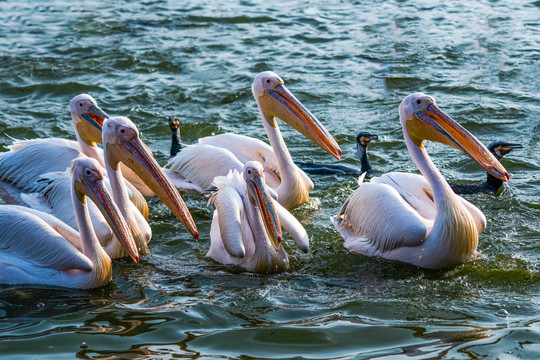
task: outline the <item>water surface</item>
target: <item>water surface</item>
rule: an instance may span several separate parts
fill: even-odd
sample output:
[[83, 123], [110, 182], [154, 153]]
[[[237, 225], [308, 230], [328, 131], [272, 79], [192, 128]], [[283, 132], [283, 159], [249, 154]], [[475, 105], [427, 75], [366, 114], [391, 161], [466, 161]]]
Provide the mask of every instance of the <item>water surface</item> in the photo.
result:
[[[315, 187], [309, 202], [292, 210], [311, 236], [312, 252], [304, 255], [287, 237], [284, 241], [290, 257], [290, 271], [276, 275], [252, 275], [207, 259], [211, 213], [205, 198], [191, 192], [184, 196], [202, 236], [195, 242], [162, 203], [151, 198], [152, 253], [136, 265], [127, 260], [115, 261], [113, 281], [99, 290], [83, 291], [42, 287], [0, 286], [0, 352], [2, 359], [115, 358], [311, 358], [355, 359], [362, 358], [423, 359], [540, 358], [539, 236], [540, 212], [539, 1], [447, 1], [437, 4], [427, 1], [291, 1], [275, 4], [263, 1], [147, 1], [91, 2], [0, 2], [0, 145], [9, 145], [11, 138], [74, 137], [67, 107], [70, 99], [78, 93], [90, 93], [109, 114], [129, 116], [139, 127], [141, 135], [162, 165], [167, 161], [170, 136], [166, 118], [174, 114], [182, 120], [182, 140], [189, 144], [204, 136], [231, 131], [267, 140], [249, 87], [256, 72], [273, 70], [284, 79], [289, 89], [326, 125], [343, 149], [343, 163], [357, 165], [354, 141], [358, 131], [369, 131], [380, 135], [369, 150], [375, 175], [390, 171], [417, 171], [405, 148], [396, 110], [402, 98], [415, 90], [431, 94], [445, 110], [486, 144], [496, 139], [522, 143], [524, 147], [502, 159], [512, 178], [501, 196], [470, 195], [466, 197], [486, 214], [489, 226], [480, 237], [478, 257], [450, 271], [429, 271], [398, 263], [348, 254], [329, 220], [356, 186], [356, 178], [344, 176], [312, 176]], [[486, 174], [465, 155], [439, 144], [426, 144], [428, 151], [447, 180], [482, 182]], [[333, 158], [285, 125], [280, 124], [294, 160], [333, 163]]]

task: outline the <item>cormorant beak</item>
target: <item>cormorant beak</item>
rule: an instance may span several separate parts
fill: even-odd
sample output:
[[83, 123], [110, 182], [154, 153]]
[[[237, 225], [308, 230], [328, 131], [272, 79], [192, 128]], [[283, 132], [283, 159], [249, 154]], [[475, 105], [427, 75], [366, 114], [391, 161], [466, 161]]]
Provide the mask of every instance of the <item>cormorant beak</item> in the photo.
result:
[[507, 143], [505, 144], [500, 146], [498, 150], [501, 155], [499, 156], [501, 157], [508, 154], [510, 152], [515, 149], [520, 149], [524, 147], [520, 144], [514, 143]]

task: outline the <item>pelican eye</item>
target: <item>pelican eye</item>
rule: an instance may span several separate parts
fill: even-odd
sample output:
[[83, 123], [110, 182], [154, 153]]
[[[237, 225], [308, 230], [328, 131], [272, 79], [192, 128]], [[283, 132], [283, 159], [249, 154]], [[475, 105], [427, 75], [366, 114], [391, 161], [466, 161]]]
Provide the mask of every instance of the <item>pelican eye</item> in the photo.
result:
[[417, 104], [421, 104], [421, 100], [419, 99], [417, 99], [416, 102]]
[[251, 170], [248, 170], [247, 172], [250, 176], [252, 172], [251, 171]]
[[81, 101], [79, 104], [80, 107], [83, 107], [83, 103]]
[[265, 81], [269, 84], [271, 81], [272, 80], [268, 79]]
[[90, 176], [91, 174], [91, 172], [88, 168], [86, 171], [86, 175]]
[[125, 129], [121, 129], [120, 131], [123, 135], [125, 133]]

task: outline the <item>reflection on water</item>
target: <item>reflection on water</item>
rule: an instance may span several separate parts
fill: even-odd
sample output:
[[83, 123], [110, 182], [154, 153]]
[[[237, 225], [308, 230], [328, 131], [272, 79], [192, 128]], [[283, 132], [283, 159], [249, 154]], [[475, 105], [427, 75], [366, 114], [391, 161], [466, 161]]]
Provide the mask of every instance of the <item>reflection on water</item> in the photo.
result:
[[[403, 97], [414, 90], [434, 95], [440, 106], [485, 143], [500, 139], [525, 145], [502, 160], [512, 178], [499, 198], [477, 194], [466, 197], [485, 213], [489, 224], [480, 241], [476, 258], [450, 271], [426, 271], [408, 265], [348, 254], [329, 220], [357, 185], [353, 176], [312, 176], [315, 186], [309, 202], [292, 210], [311, 236], [311, 253], [301, 253], [285, 234], [283, 241], [291, 261], [288, 273], [265, 276], [242, 273], [238, 268], [219, 265], [207, 258], [212, 210], [206, 206], [207, 199], [191, 192], [183, 194], [202, 236], [195, 242], [161, 202], [150, 198], [151, 253], [138, 264], [123, 260], [114, 261], [113, 282], [92, 292], [40, 287], [0, 286], [0, 353], [3, 358], [289, 358], [293, 357], [349, 359], [368, 358], [539, 358], [539, 261], [540, 206], [539, 117], [538, 79], [538, 2], [526, 1], [470, 2], [453, 0], [438, 4], [394, 1], [374, 2], [285, 2], [278, 6], [258, 0], [234, 2], [167, 1], [151, 0], [140, 3], [124, 1], [78, 5], [64, 1], [41, 3], [0, 2], [0, 107], [0, 146], [9, 145], [11, 138], [74, 137], [67, 105], [73, 95], [84, 92], [93, 95], [107, 113], [128, 116], [140, 127], [141, 135], [162, 165], [168, 158], [170, 135], [166, 118], [175, 114], [182, 123], [182, 140], [189, 145], [200, 137], [231, 131], [267, 140], [250, 89], [254, 73], [275, 70], [304, 104], [324, 123], [343, 149], [343, 164], [356, 165], [355, 135], [362, 130], [377, 133], [380, 139], [369, 148], [375, 176], [390, 171], [417, 171], [406, 150], [396, 108]], [[430, 142], [425, 147], [447, 180], [478, 183], [486, 174], [462, 154]], [[334, 160], [286, 125], [278, 123], [294, 160], [329, 164]]]

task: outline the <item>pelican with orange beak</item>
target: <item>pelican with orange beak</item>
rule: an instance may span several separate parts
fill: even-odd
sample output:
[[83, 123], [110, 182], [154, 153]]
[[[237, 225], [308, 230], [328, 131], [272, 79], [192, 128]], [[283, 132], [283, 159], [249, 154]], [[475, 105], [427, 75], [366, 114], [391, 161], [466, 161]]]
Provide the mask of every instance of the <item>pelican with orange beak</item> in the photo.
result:
[[[85, 94], [79, 94], [71, 99], [69, 107], [75, 134], [78, 141], [56, 138], [46, 138], [22, 140], [15, 140], [9, 147], [10, 151], [0, 154], [0, 197], [10, 204], [29, 206], [21, 196], [22, 193], [35, 192], [37, 188], [41, 186], [40, 182], [44, 174], [56, 172], [65, 172], [66, 178], [65, 186], [69, 186], [70, 178], [67, 170], [75, 158], [83, 155], [96, 159], [102, 167], [105, 167], [103, 152], [96, 144], [102, 144], [102, 128], [109, 115], [100, 108], [92, 96]], [[134, 186], [129, 181], [125, 183], [131, 200], [137, 207], [146, 219], [148, 216], [148, 206], [138, 187], [148, 196], [153, 196], [153, 193], [133, 171], [122, 164], [123, 176], [132, 180]]]
[[215, 178], [214, 183], [218, 190], [211, 196], [209, 203], [214, 203], [215, 209], [210, 234], [211, 246], [207, 256], [223, 264], [233, 264], [238, 265], [251, 272], [264, 273], [273, 273], [286, 271], [289, 263], [287, 254], [281, 243], [282, 233], [282, 227], [291, 235], [300, 249], [306, 253], [309, 249], [309, 239], [305, 230], [292, 214], [272, 198], [265, 182], [264, 169], [258, 161], [250, 161], [244, 165], [242, 174], [235, 170], [231, 170], [227, 176], [220, 176]]
[[215, 176], [226, 176], [230, 170], [234, 169], [241, 173], [246, 162], [251, 161], [259, 161], [265, 170], [267, 185], [276, 192], [278, 202], [288, 209], [307, 201], [314, 185], [307, 175], [293, 162], [277, 124], [275, 117], [279, 118], [330, 154], [339, 159], [342, 153], [336, 141], [314, 115], [304, 107], [284, 85], [283, 80], [273, 72], [265, 71], [256, 76], [252, 85], [252, 91], [258, 106], [260, 115], [270, 142], [270, 146], [259, 140], [237, 134], [222, 134], [199, 139], [199, 143], [185, 148], [169, 161], [167, 172], [177, 187], [205, 191], [211, 189]]
[[[120, 162], [131, 169], [137, 176], [144, 180], [148, 187], [155, 193], [196, 239], [199, 235], [195, 224], [183, 200], [177, 190], [154, 158], [151, 152], [140, 138], [138, 130], [131, 120], [125, 117], [111, 117], [103, 123], [102, 136], [104, 160], [107, 175], [106, 182], [110, 186], [111, 192], [115, 202], [126, 221], [140, 253], [144, 254], [148, 253], [147, 243], [151, 240], [152, 233], [149, 225], [144, 217], [129, 199], [126, 184], [122, 176]], [[77, 230], [77, 223], [73, 210], [69, 205], [69, 174], [65, 172], [42, 174], [32, 189], [32, 193], [22, 193], [20, 196], [25, 205], [51, 214]], [[100, 242], [108, 255], [112, 258], [124, 257], [128, 255], [111, 230], [110, 226], [95, 206], [89, 203], [88, 208], [94, 229]]]
[[0, 207], [0, 284], [37, 284], [85, 289], [99, 287], [110, 281], [112, 274], [112, 261], [100, 244], [93, 229], [87, 206], [87, 198], [91, 199], [103, 215], [127, 253], [136, 263], [140, 260], [135, 243], [126, 223], [104, 185], [101, 167], [95, 159], [82, 157], [73, 161], [71, 172], [71, 202], [79, 228], [79, 232], [51, 215], [29, 208], [13, 205], [4, 205]]
[[459, 265], [471, 257], [477, 249], [479, 234], [485, 229], [486, 219], [483, 213], [471, 203], [454, 193], [427, 153], [423, 144], [424, 140], [436, 141], [457, 148], [469, 156], [490, 174], [504, 181], [509, 181], [509, 175], [501, 164], [480, 141], [441, 110], [432, 97], [421, 93], [414, 93], [404, 98], [399, 107], [400, 120], [406, 144], [412, 158], [422, 175], [395, 172], [372, 178], [369, 183], [362, 183], [363, 177], [359, 180], [360, 186], [345, 202], [338, 214], [331, 220], [345, 240], [345, 246], [351, 252], [405, 262], [421, 267], [434, 269], [449, 268]]

